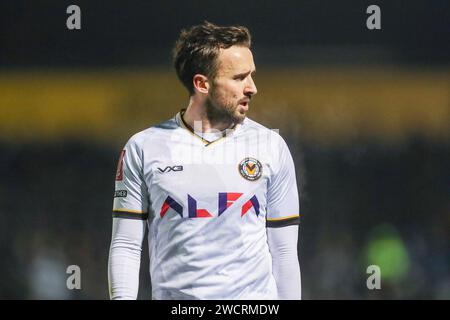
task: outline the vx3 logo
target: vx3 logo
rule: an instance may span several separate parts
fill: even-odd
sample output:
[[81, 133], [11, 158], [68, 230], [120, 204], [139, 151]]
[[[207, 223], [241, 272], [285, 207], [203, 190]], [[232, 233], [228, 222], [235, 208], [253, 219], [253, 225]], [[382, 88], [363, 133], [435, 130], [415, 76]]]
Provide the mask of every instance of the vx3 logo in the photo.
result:
[[183, 171], [183, 166], [179, 165], [177, 166], [167, 166], [163, 169], [158, 167], [158, 170], [162, 173], [170, 172], [173, 171], [177, 172], [178, 171]]
[[[232, 204], [242, 196], [242, 193], [218, 193], [218, 216], [222, 215]], [[208, 210], [204, 209], [197, 209], [197, 201], [193, 197], [188, 194], [188, 218], [213, 218], [214, 216]], [[180, 215], [181, 218], [183, 218], [183, 208], [181, 204], [168, 195], [161, 208], [160, 215], [162, 219], [170, 208]], [[250, 199], [243, 204], [241, 208], [241, 218], [252, 208], [254, 208], [255, 214], [259, 217], [260, 209], [260, 205], [257, 198], [254, 194]]]

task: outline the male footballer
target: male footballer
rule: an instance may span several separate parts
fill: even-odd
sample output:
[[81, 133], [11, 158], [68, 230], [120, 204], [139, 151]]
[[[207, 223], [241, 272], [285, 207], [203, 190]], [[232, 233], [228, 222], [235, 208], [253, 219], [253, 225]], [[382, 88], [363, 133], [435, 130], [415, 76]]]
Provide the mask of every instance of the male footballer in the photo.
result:
[[113, 211], [113, 224], [108, 266], [110, 299], [136, 299], [138, 292], [141, 249], [147, 227], [152, 291], [152, 299], [301, 299], [301, 279], [297, 251], [299, 216], [299, 204], [294, 164], [290, 151], [281, 136], [247, 117], [252, 97], [258, 92], [254, 82], [255, 66], [251, 50], [251, 37], [247, 28], [240, 26], [219, 26], [206, 22], [182, 31], [173, 50], [174, 65], [179, 79], [189, 92], [189, 104], [171, 119], [136, 134], [129, 139], [121, 153], [116, 175]]

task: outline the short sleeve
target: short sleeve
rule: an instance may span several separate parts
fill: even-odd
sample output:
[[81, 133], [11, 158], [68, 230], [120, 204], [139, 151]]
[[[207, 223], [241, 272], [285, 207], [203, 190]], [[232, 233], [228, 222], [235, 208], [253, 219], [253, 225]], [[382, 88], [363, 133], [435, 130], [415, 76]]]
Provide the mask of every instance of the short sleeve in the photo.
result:
[[268, 193], [266, 227], [281, 227], [290, 225], [299, 224], [299, 201], [295, 170], [293, 159], [287, 145], [281, 137], [278, 146], [279, 151], [273, 163], [273, 174], [269, 180]]
[[136, 219], [140, 219], [144, 220], [148, 218], [148, 198], [149, 200], [147, 189], [143, 175], [143, 163], [142, 150], [138, 145], [136, 141], [132, 138], [127, 143], [122, 151], [121, 151], [117, 167], [115, 182], [115, 189], [113, 205], [113, 217]]

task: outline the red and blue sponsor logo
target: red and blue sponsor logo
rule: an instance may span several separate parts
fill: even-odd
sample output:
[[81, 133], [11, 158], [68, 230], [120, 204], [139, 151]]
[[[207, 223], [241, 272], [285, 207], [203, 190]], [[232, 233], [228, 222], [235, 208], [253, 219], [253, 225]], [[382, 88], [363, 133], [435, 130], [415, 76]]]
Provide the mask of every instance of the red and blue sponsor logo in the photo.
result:
[[[218, 193], [218, 216], [220, 216], [241, 197], [244, 193], [238, 193], [227, 192], [223, 193]], [[202, 208], [198, 208], [196, 199], [189, 194], [187, 195], [188, 211], [188, 218], [212, 218], [216, 216], [206, 209]], [[167, 196], [161, 208], [160, 217], [163, 218], [166, 214], [169, 209], [172, 209], [183, 218], [183, 206], [171, 197]], [[256, 216], [259, 216], [260, 210], [260, 205], [257, 197], [254, 195], [242, 205], [241, 210], [241, 217], [242, 217], [253, 208]]]
[[160, 216], [162, 219], [167, 212], [170, 207], [182, 217], [182, 214], [183, 208], [179, 203], [169, 196], [168, 196], [164, 202], [161, 209], [160, 214]]

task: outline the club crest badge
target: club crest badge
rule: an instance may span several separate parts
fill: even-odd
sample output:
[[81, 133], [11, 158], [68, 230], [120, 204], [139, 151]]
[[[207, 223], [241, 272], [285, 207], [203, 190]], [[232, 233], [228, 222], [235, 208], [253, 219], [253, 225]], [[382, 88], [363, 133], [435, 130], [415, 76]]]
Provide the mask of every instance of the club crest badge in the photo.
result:
[[262, 166], [260, 162], [256, 159], [252, 158], [246, 158], [240, 162], [238, 168], [241, 175], [244, 178], [251, 181], [255, 181], [259, 179], [261, 177], [262, 173]]

